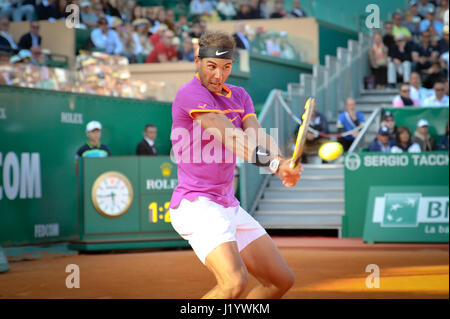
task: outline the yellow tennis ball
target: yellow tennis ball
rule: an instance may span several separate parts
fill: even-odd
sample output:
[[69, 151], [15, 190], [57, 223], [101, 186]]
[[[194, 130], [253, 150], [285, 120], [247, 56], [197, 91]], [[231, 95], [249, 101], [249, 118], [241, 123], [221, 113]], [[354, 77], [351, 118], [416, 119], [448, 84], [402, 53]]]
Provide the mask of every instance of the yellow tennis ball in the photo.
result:
[[328, 161], [332, 161], [338, 158], [342, 155], [344, 151], [343, 147], [340, 143], [336, 142], [329, 142], [324, 144], [319, 148], [318, 155], [324, 160]]

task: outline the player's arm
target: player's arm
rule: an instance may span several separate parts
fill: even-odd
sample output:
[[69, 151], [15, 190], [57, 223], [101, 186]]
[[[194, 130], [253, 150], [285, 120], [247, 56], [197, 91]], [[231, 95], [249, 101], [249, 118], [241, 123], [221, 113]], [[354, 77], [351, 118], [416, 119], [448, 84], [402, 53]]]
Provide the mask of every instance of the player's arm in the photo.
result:
[[256, 140], [258, 144], [263, 146], [266, 149], [270, 151], [270, 153], [281, 157], [282, 153], [273, 137], [266, 133], [261, 127], [256, 117], [252, 115], [244, 119], [243, 125], [243, 129], [247, 135], [251, 136], [252, 138]]
[[258, 151], [260, 146], [255, 138], [247, 134], [243, 131], [235, 127], [229, 119], [224, 114], [209, 112], [197, 112], [192, 114], [192, 115], [195, 120], [199, 120], [202, 127], [209, 132], [217, 139], [221, 141], [227, 149], [246, 161], [259, 166], [268, 166], [266, 165], [259, 165], [258, 162], [267, 163], [274, 159], [280, 159], [280, 165], [277, 174], [283, 182], [285, 186], [290, 187], [296, 185], [300, 177], [300, 173], [303, 169], [300, 167], [292, 170], [289, 166], [289, 161], [279, 158], [279, 154], [278, 147], [276, 147], [277, 152], [273, 155], [269, 150], [270, 158], [264, 157], [264, 159], [258, 156]]

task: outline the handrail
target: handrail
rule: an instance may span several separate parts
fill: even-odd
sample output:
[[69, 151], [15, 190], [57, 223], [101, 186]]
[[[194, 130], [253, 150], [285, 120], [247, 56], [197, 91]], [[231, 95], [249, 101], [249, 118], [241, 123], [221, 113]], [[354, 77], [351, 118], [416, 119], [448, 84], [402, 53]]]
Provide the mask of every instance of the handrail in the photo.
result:
[[349, 147], [348, 153], [351, 153], [355, 151], [355, 150], [359, 145], [361, 141], [364, 137], [366, 133], [372, 124], [379, 113], [380, 113], [382, 109], [383, 108], [379, 107], [372, 112], [367, 122], [364, 126], [360, 133], [353, 143], [352, 143], [350, 149]]

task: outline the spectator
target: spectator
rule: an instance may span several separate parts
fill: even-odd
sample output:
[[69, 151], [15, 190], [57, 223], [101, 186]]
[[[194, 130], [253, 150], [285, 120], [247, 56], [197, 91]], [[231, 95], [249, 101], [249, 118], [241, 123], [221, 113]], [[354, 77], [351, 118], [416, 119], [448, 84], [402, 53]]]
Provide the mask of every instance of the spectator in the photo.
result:
[[250, 11], [249, 16], [250, 14], [250, 19], [260, 19], [263, 17], [260, 9], [259, 0], [249, 0], [249, 7]]
[[86, 25], [87, 28], [91, 29], [96, 27], [98, 22], [98, 18], [100, 17], [94, 12], [96, 11], [100, 14], [102, 13], [102, 9], [101, 5], [95, 5], [93, 10], [91, 10], [91, 4], [88, 0], [83, 0], [80, 5], [80, 19], [83, 24]]
[[19, 41], [18, 45], [20, 49], [25, 49], [29, 50], [32, 46], [41, 45], [41, 37], [39, 33], [40, 25], [38, 21], [31, 21], [30, 24], [30, 32], [27, 33], [22, 36]]
[[56, 2], [55, 4], [58, 10], [59, 14], [59, 19], [62, 19], [68, 17], [71, 13], [70, 11], [66, 12], [66, 10], [65, 10], [68, 4], [68, 1], [71, 1], [69, 0], [56, 0]]
[[439, 40], [437, 44], [437, 48], [439, 52], [439, 55], [441, 55], [449, 51], [449, 27], [447, 24], [443, 29], [443, 37]]
[[8, 18], [6, 17], [2, 17], [4, 18], [0, 18], [0, 50], [9, 51], [16, 50], [19, 48], [18, 47], [14, 40], [13, 36], [9, 33], [9, 29], [10, 23]]
[[[318, 150], [324, 143], [329, 142], [329, 139], [313, 133], [307, 132], [303, 159], [302, 157], [302, 162], [306, 163], [308, 162], [307, 157], [310, 156], [317, 156]], [[310, 125], [311, 128], [322, 133], [329, 134], [328, 122], [325, 116], [317, 110], [317, 105], [313, 103], [314, 107], [311, 114]], [[297, 127], [296, 132], [298, 132], [299, 127]]]
[[449, 98], [445, 93], [445, 87], [444, 83], [440, 81], [436, 81], [434, 84], [434, 90], [435, 94], [431, 96], [424, 101], [424, 106], [429, 107], [449, 107]]
[[13, 21], [18, 22], [23, 21], [24, 16], [26, 20], [29, 21], [33, 20], [35, 11], [35, 0], [13, 0], [12, 11], [12, 17]]
[[435, 19], [440, 22], [444, 24], [446, 10], [448, 10], [448, 4], [449, 6], [448, 0], [440, 0], [439, 6], [436, 8], [435, 13]]
[[307, 17], [307, 16], [306, 12], [302, 9], [300, 4], [300, 0], [293, 0], [292, 4], [292, 8], [291, 15], [295, 17]]
[[428, 133], [429, 124], [427, 120], [423, 119], [420, 119], [417, 124], [417, 128], [412, 139], [412, 143], [416, 143], [419, 145], [422, 152], [435, 150], [435, 142], [434, 140]]
[[75, 170], [78, 176], [78, 160], [83, 157], [107, 157], [111, 155], [111, 153], [107, 145], [101, 144], [100, 140], [102, 135], [102, 126], [100, 122], [96, 121], [92, 121], [87, 124], [86, 129], [86, 135], [88, 138], [88, 142], [80, 147], [76, 153], [75, 158]]
[[134, 27], [133, 39], [134, 39], [136, 47], [136, 52], [138, 56], [138, 62], [140, 63], [144, 62], [146, 57], [150, 54], [154, 47], [152, 43], [148, 37], [148, 32], [150, 25], [147, 19], [140, 19], [134, 20], [132, 24]]
[[270, 16], [271, 19], [276, 18], [283, 18], [287, 16], [287, 14], [284, 9], [284, 4], [282, 0], [276, 0], [274, 7], [274, 11]]
[[435, 82], [442, 81], [444, 77], [444, 75], [443, 71], [441, 67], [441, 63], [437, 61], [433, 62], [432, 61], [431, 67], [423, 73], [425, 74], [423, 81], [423, 86], [428, 89], [430, 89], [434, 88], [434, 86]]
[[412, 39], [412, 37], [411, 33], [408, 29], [407, 27], [403, 26], [403, 18], [401, 14], [399, 13], [394, 13], [393, 18], [393, 23], [394, 21], [393, 28], [393, 34], [394, 38], [401, 35], [408, 40], [408, 41]]
[[226, 20], [233, 20], [236, 15], [236, 10], [231, 0], [220, 0], [220, 1], [217, 5], [216, 9], [221, 19]]
[[136, 1], [134, 0], [121, 0], [119, 3], [122, 3], [122, 7], [120, 8], [119, 9], [119, 5], [117, 2], [117, 8], [120, 13], [121, 13], [121, 17], [124, 22], [128, 24], [128, 23], [132, 23], [133, 19], [133, 14], [134, 8], [136, 5]]
[[[356, 111], [356, 101], [352, 98], [347, 98], [345, 104], [345, 109], [347, 110], [339, 114], [336, 124], [339, 133], [347, 132], [353, 130], [359, 126], [364, 123], [364, 115], [362, 112]], [[359, 133], [358, 129], [351, 134], [346, 136], [339, 139], [339, 142], [343, 145], [345, 152], [349, 149], [354, 140], [358, 137]]]
[[419, 106], [419, 101], [414, 99], [415, 100], [411, 99], [410, 94], [410, 89], [409, 84], [403, 82], [400, 86], [400, 94], [394, 97], [393, 102], [393, 107], [398, 108], [404, 107], [407, 106]]
[[440, 22], [435, 20], [435, 16], [434, 9], [428, 9], [426, 16], [425, 14], [425, 19], [421, 21], [420, 28], [420, 32], [424, 33], [425, 29], [430, 31], [432, 36], [435, 37], [435, 36], [442, 37], [443, 29], [443, 24]]
[[108, 23], [105, 17], [99, 19], [98, 24], [98, 28], [95, 28], [91, 33], [91, 40], [97, 49], [98, 48], [104, 50], [105, 53], [112, 54], [123, 54], [123, 46], [117, 32], [113, 30], [108, 28]]
[[158, 24], [157, 31], [150, 36], [149, 38], [155, 48], [157, 44], [158, 44], [164, 35], [164, 34], [168, 29], [167, 25], [163, 24]]
[[42, 54], [41, 47], [39, 46], [32, 46], [30, 50], [31, 54], [30, 64], [37, 66], [41, 66], [45, 64], [44, 58]]
[[379, 89], [385, 88], [387, 83], [387, 76], [388, 54], [388, 49], [383, 43], [382, 37], [380, 33], [376, 32], [373, 36], [373, 40], [372, 45], [369, 51], [369, 55], [371, 68], [373, 74], [375, 78], [376, 88]]
[[200, 27], [200, 22], [194, 22], [192, 26], [192, 29], [189, 35], [191, 38], [195, 38], [199, 39], [201, 37], [202, 33], [201, 26]]
[[429, 69], [433, 61], [438, 61], [439, 53], [436, 48], [432, 46], [431, 41], [431, 35], [429, 31], [425, 31], [421, 34], [420, 39], [421, 39], [420, 43], [416, 45], [412, 52], [412, 71], [419, 72], [425, 69]]
[[143, 134], [144, 138], [143, 139], [137, 146], [136, 151], [136, 155], [143, 156], [143, 155], [152, 156], [156, 156], [157, 154], [157, 149], [155, 145], [155, 141], [157, 136], [157, 128], [152, 124], [147, 124], [144, 129]]
[[388, 48], [388, 55], [391, 56], [392, 56], [392, 50], [395, 45], [395, 39], [392, 33], [393, 30], [393, 26], [392, 22], [388, 22], [390, 21], [384, 23], [384, 29], [385, 33], [383, 37], [383, 41], [384, 45]]
[[407, 27], [408, 29], [414, 37], [420, 35], [420, 26], [421, 18], [418, 13], [418, 5], [416, 1], [411, 1], [410, 3], [410, 7], [406, 14], [405, 15], [403, 26]]
[[146, 59], [146, 63], [152, 63], [173, 62], [177, 62], [177, 53], [174, 48], [172, 44], [174, 36], [174, 33], [170, 30], [166, 30], [161, 42], [160, 40], [155, 46], [155, 48]]
[[55, 4], [55, 0], [42, 0], [36, 7], [36, 14], [38, 18], [38, 20], [45, 20], [54, 21], [62, 17], [60, 13], [59, 10]]
[[[151, 11], [153, 15], [153, 8], [149, 7], [144, 10], [146, 8], [144, 8], [140, 6], [136, 6], [133, 8], [133, 12], [132, 17], [133, 21], [142, 18], [147, 18], [148, 20], [148, 15], [149, 11]], [[153, 26], [153, 21], [151, 21], [149, 20], [150, 25]]]
[[265, 20], [266, 19], [270, 18], [271, 12], [272, 14], [272, 9], [270, 5], [265, 1], [267, 0], [260, 0], [259, 2], [262, 16]]
[[439, 148], [437, 149], [444, 151], [449, 151], [449, 121], [447, 121], [446, 130], [445, 135], [441, 137], [439, 144]]
[[399, 127], [398, 127], [395, 140], [395, 144], [392, 146], [391, 151], [393, 153], [400, 153], [405, 152], [414, 153], [421, 152], [421, 150], [419, 144], [411, 142], [411, 134], [409, 128], [405, 126], [401, 126]]
[[175, 19], [175, 14], [173, 10], [171, 9], [170, 9], [166, 11], [166, 16], [164, 21], [165, 23], [168, 27], [171, 30], [176, 34], [177, 31]]
[[187, 61], [192, 62], [195, 60], [195, 57], [193, 48], [192, 39], [189, 37], [184, 39], [182, 46], [183, 48], [181, 52], [181, 56], [183, 61]]
[[412, 72], [410, 78], [410, 83], [409, 81], [410, 87], [410, 97], [413, 101], [417, 100], [419, 104], [419, 106], [423, 106], [424, 104], [425, 99], [434, 93], [433, 91], [422, 87], [422, 84], [420, 74], [416, 72]]
[[183, 33], [184, 32], [189, 32], [190, 27], [189, 26], [187, 18], [187, 16], [183, 14], [181, 15], [180, 15], [177, 22], [176, 23], [176, 34], [177, 36], [181, 36]]
[[281, 57], [281, 42], [279, 37], [277, 33], [273, 32], [272, 31], [269, 35], [269, 37], [266, 42], [266, 46], [268, 55], [273, 56]]
[[369, 152], [380, 152], [387, 153], [391, 152], [391, 149], [394, 144], [394, 143], [390, 138], [389, 129], [385, 126], [381, 126], [379, 130], [375, 140], [370, 144], [368, 148]]
[[101, 5], [103, 9], [104, 14], [112, 17], [116, 17], [121, 19], [121, 15], [119, 11], [108, 1], [110, 0], [100, 0]]
[[130, 63], [137, 63], [138, 59], [139, 49], [136, 41], [133, 35], [133, 27], [130, 25], [123, 25], [122, 20], [116, 17], [113, 17], [114, 23], [112, 28], [117, 34], [122, 44], [122, 50], [121, 55], [127, 57]]
[[197, 17], [198, 19], [202, 17], [203, 16], [210, 16], [213, 12], [213, 7], [210, 1], [208, 0], [192, 0], [190, 4], [190, 14]]
[[427, 0], [419, 0], [418, 7], [418, 12], [422, 19], [424, 19], [427, 13], [430, 9], [434, 10], [435, 8], [435, 6]]
[[233, 37], [235, 40], [236, 44], [236, 48], [240, 49], [249, 50], [250, 50], [250, 46], [249, 41], [246, 36], [245, 33], [245, 26], [244, 22], [237, 22], [235, 25], [235, 34], [234, 32]]
[[388, 63], [388, 82], [391, 86], [397, 82], [397, 77], [400, 76], [403, 78], [403, 82], [409, 82], [409, 80], [411, 69], [412, 54], [413, 44], [410, 42], [407, 43], [404, 35], [400, 34], [395, 37], [396, 43], [392, 49], [392, 61]]
[[9, 19], [12, 13], [12, 7], [10, 2], [12, 2], [9, 0], [0, 0], [0, 18], [6, 17]]
[[380, 126], [386, 126], [389, 130], [390, 141], [391, 140], [395, 140], [397, 129], [394, 117], [392, 113], [388, 111], [386, 111], [384, 115], [380, 124]]
[[235, 17], [236, 21], [237, 20], [251, 19], [250, 9], [249, 5], [245, 4], [241, 4], [239, 7], [238, 11]]

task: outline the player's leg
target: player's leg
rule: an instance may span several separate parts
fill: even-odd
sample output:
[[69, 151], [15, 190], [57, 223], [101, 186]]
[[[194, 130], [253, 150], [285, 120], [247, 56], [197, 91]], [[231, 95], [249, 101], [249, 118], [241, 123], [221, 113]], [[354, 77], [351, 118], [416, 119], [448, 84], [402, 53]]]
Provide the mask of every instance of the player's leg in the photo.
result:
[[256, 239], [246, 246], [240, 253], [245, 264], [248, 270], [261, 283], [250, 291], [247, 297], [252, 299], [273, 298], [281, 298], [293, 285], [296, 278], [284, 260], [275, 244], [269, 235], [266, 234]]
[[206, 258], [205, 264], [209, 270], [213, 273], [217, 281], [217, 285], [205, 295], [202, 297], [205, 299], [222, 299], [239, 298], [246, 286], [248, 281], [248, 273], [244, 263], [239, 253], [237, 245], [235, 241], [229, 241], [221, 244], [208, 254]]

